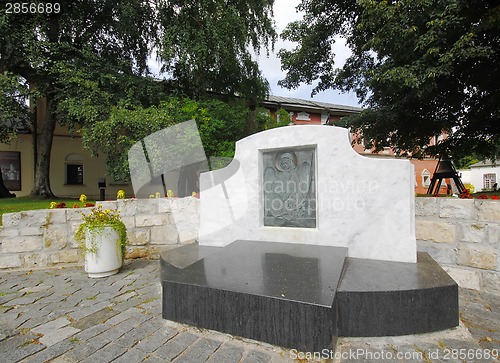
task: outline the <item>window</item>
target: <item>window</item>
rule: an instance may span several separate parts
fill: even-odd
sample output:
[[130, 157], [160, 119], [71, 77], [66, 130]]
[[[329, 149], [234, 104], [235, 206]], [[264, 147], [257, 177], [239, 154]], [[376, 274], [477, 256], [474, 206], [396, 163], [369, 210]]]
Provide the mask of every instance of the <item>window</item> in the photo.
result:
[[310, 116], [310, 114], [305, 112], [301, 112], [297, 114], [296, 120], [301, 121], [311, 121]]
[[422, 186], [427, 187], [431, 186], [430, 185], [431, 180], [430, 176], [430, 172], [426, 169], [425, 169], [421, 172], [422, 182]]
[[21, 173], [20, 152], [1, 151], [0, 154], [0, 169], [5, 187], [10, 191], [21, 191]]
[[72, 185], [79, 185], [83, 184], [83, 165], [67, 164], [67, 184]]
[[66, 158], [66, 185], [84, 185], [84, 168], [83, 159], [80, 155], [76, 154], [69, 154]]
[[483, 174], [483, 188], [486, 189], [493, 189], [494, 185], [496, 182], [496, 173], [490, 173], [486, 174]]

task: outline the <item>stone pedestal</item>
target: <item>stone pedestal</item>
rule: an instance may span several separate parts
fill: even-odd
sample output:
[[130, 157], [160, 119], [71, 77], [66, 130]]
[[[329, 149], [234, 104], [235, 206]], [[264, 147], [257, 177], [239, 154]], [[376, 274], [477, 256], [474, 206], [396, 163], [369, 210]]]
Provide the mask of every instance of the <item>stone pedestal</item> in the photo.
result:
[[335, 351], [337, 336], [384, 336], [414, 334], [450, 328], [458, 325], [458, 286], [428, 254], [419, 252], [417, 264], [348, 258], [346, 248], [339, 247], [248, 241], [237, 241], [225, 247], [214, 247], [191, 245], [164, 252], [161, 256], [163, 300], [163, 318], [200, 327], [253, 339], [288, 348], [311, 352], [329, 349]]

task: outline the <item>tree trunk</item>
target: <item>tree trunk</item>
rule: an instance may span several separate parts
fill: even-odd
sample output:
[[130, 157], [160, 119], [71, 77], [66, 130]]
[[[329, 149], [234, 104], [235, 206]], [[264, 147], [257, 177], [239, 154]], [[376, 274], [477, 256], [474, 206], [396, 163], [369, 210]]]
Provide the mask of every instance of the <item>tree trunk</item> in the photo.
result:
[[16, 196], [16, 194], [11, 193], [5, 186], [3, 181], [3, 177], [1, 171], [0, 173], [0, 198], [11, 198]]
[[34, 152], [38, 152], [38, 156], [35, 174], [34, 186], [31, 192], [31, 196], [41, 196], [47, 198], [55, 198], [50, 186], [50, 160], [53, 137], [56, 124], [55, 115], [55, 106], [51, 96], [47, 96], [47, 103], [46, 114], [42, 129], [39, 136], [38, 149]]

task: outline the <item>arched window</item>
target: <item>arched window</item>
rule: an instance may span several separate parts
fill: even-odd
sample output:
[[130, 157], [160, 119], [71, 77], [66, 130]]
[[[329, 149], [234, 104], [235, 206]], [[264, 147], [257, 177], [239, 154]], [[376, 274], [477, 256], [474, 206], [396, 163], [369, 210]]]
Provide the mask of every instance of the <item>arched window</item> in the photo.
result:
[[427, 169], [425, 169], [421, 172], [422, 182], [422, 186], [427, 187], [431, 186], [430, 185], [431, 180], [430, 173]]
[[65, 178], [65, 183], [68, 185], [80, 185], [84, 184], [84, 167], [83, 158], [81, 155], [74, 153], [67, 155], [65, 159], [65, 171], [66, 169]]

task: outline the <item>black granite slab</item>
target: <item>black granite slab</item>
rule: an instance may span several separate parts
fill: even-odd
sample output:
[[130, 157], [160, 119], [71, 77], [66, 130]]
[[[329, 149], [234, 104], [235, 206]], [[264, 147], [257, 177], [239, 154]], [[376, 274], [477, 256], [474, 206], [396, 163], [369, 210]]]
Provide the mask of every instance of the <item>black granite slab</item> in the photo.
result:
[[368, 336], [389, 336], [415, 334], [446, 329], [458, 326], [459, 322], [458, 299], [458, 285], [428, 254], [419, 252], [417, 258], [417, 264], [348, 258], [343, 278], [338, 290], [339, 326], [339, 336], [359, 337]]
[[183, 269], [202, 259], [212, 253], [219, 252], [221, 248], [205, 246], [200, 246], [196, 244], [192, 244], [164, 251], [161, 254], [160, 262], [161, 268], [161, 279], [162, 281], [178, 274], [181, 273]]
[[[163, 302], [163, 318], [254, 339], [285, 347], [306, 351], [319, 351], [323, 349], [332, 349], [337, 336], [337, 310], [335, 298], [347, 253], [347, 248], [337, 247], [250, 241], [237, 241], [223, 248], [209, 247], [198, 253], [195, 247], [190, 251], [178, 251], [179, 256], [189, 260], [185, 268], [174, 267], [169, 261], [173, 256], [161, 255], [162, 266], [171, 266], [162, 274]], [[198, 260], [200, 252], [204, 257]]]
[[415, 334], [452, 328], [458, 325], [458, 284], [426, 253], [418, 253], [417, 264], [346, 258], [347, 248], [266, 242], [237, 241], [223, 248], [189, 245], [161, 254], [163, 299], [163, 318], [309, 352], [335, 348], [337, 336], [387, 336]]

